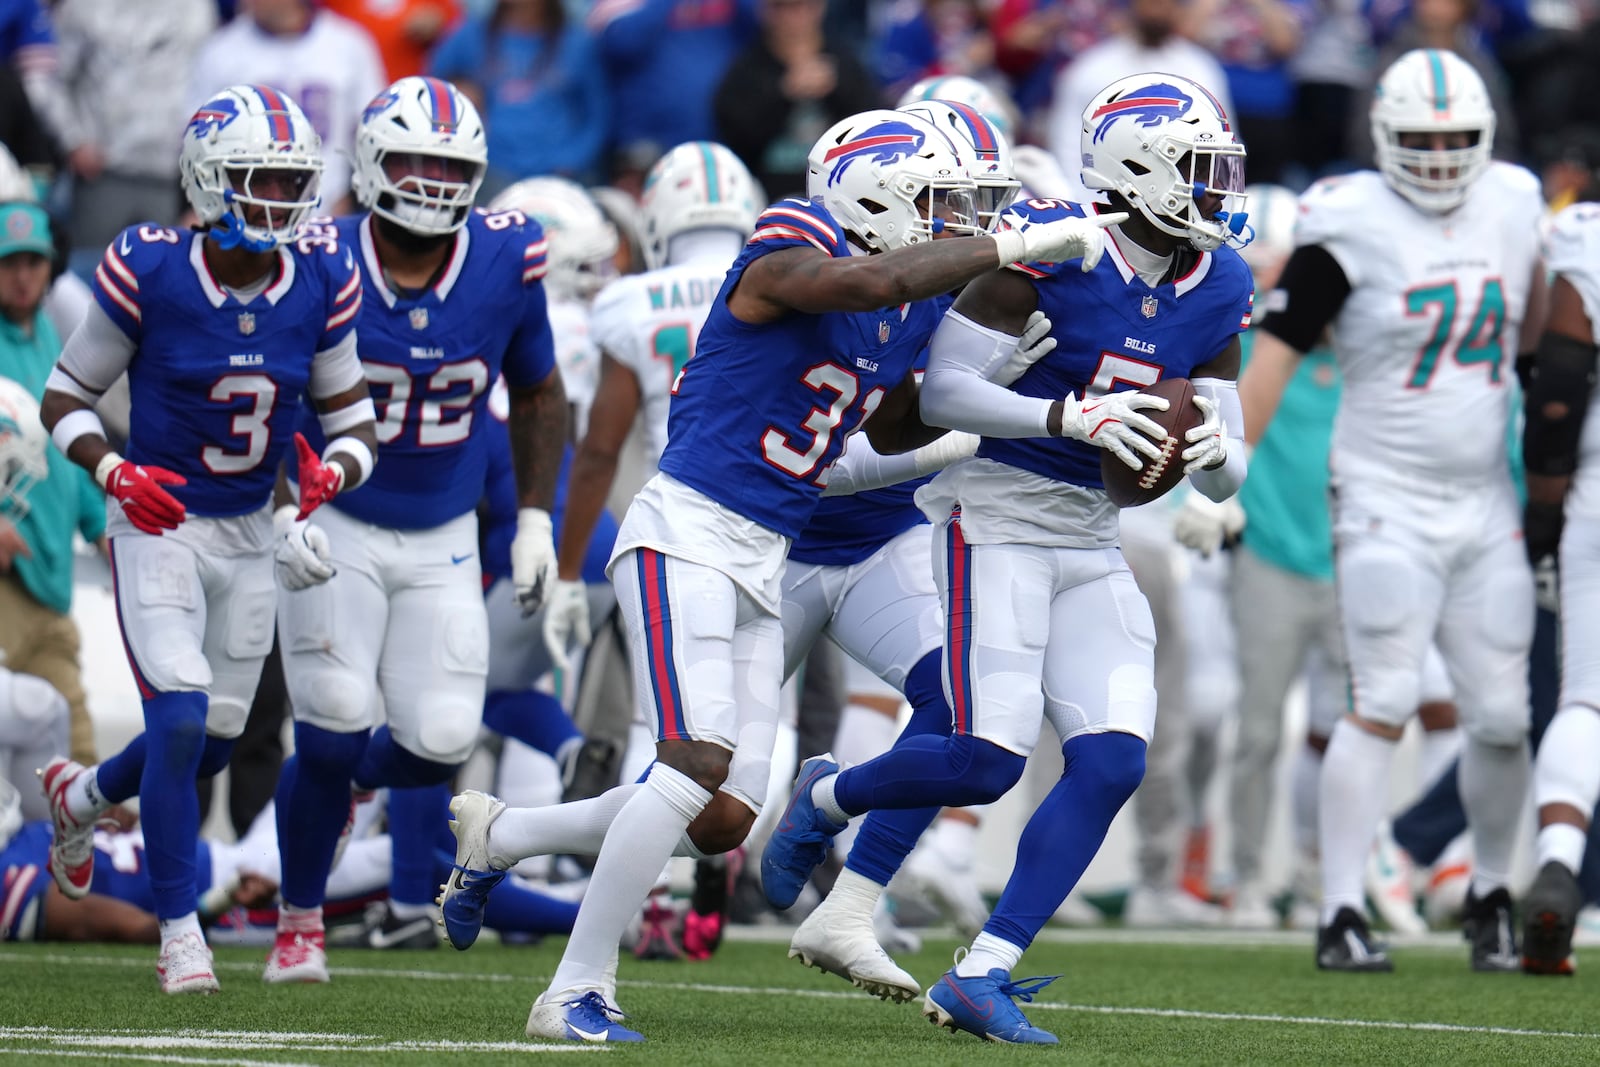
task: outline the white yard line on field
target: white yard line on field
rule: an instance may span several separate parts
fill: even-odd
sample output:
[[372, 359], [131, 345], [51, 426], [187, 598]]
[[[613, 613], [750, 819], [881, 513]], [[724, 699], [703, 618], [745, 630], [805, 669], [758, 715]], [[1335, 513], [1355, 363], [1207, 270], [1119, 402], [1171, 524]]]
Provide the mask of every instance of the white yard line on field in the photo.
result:
[[[1224, 1012], [1114, 1005], [1086, 1005], [1036, 1000], [1030, 1009], [1109, 1015], [1180, 1018], [1201, 1021], [1240, 1022], [1508, 1036], [1600, 1040], [1600, 1032], [1565, 1031], [1459, 1024], [1428, 1021], [1409, 1021]], [[618, 983], [622, 988], [673, 989], [741, 996], [775, 996], [810, 999], [865, 999], [868, 994], [852, 991], [748, 986], [650, 980], [623, 980]], [[473, 981], [525, 983], [531, 990], [545, 981], [546, 977], [473, 972], [454, 972], [334, 967], [331, 972], [338, 977], [393, 977], [417, 980]], [[42, 955], [0, 951], [0, 963], [11, 960], [58, 964], [131, 966], [148, 968], [148, 961], [128, 958], [63, 954]], [[217, 961], [218, 968], [259, 970], [259, 964]], [[519, 1050], [536, 1047], [519, 1043], [508, 1043], [507, 1048]], [[396, 1043], [395, 1051], [410, 1050], [410, 1043]], [[564, 1049], [578, 1049], [584, 1046], [546, 1046]], [[417, 1050], [440, 1047], [426, 1043]]]
[[39, 1048], [0, 1048], [0, 1056], [57, 1057], [93, 1059], [98, 1062], [117, 1060], [151, 1063], [192, 1065], [209, 1065], [213, 1067], [321, 1067], [315, 1064], [280, 1061], [204, 1058], [140, 1054], [125, 1054], [102, 1051], [62, 1050]]

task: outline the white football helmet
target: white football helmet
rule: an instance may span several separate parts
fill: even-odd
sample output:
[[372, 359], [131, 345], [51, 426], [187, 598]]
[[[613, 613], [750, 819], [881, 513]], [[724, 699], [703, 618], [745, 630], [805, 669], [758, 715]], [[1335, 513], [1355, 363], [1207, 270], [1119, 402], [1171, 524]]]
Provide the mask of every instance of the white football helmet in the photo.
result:
[[1010, 99], [977, 79], [962, 75], [936, 75], [920, 80], [904, 93], [896, 104], [897, 110], [904, 110], [908, 105], [922, 101], [937, 100], [963, 104], [975, 109], [996, 126], [1004, 137], [1011, 138], [1019, 124], [1017, 109]]
[[903, 104], [896, 110], [924, 118], [945, 133], [958, 150], [968, 175], [976, 184], [977, 220], [983, 232], [995, 232], [1000, 216], [1017, 198], [1021, 189], [1009, 144], [1004, 134], [981, 110], [963, 102], [935, 99]]
[[0, 145], [0, 202], [37, 202], [38, 197], [33, 180], [19, 164], [13, 155], [4, 145]]
[[[885, 251], [926, 241], [948, 228], [963, 235], [978, 234], [975, 187], [955, 146], [942, 131], [919, 116], [877, 108], [853, 115], [833, 125], [814, 145], [808, 157], [808, 196], [821, 204], [866, 250]], [[935, 204], [944, 206], [944, 216], [935, 215]]]
[[640, 208], [643, 246], [647, 269], [657, 269], [666, 263], [670, 238], [693, 229], [722, 229], [735, 232], [742, 238], [749, 236], [764, 205], [757, 184], [743, 163], [726, 146], [706, 141], [692, 141], [678, 145], [656, 162], [645, 178]]
[[468, 217], [487, 168], [487, 144], [483, 125], [473, 104], [450, 83], [437, 78], [412, 76], [396, 81], [367, 105], [356, 134], [351, 189], [360, 204], [408, 231], [420, 235], [443, 235], [458, 231]]
[[[1246, 224], [1243, 205], [1245, 151], [1219, 102], [1200, 84], [1171, 74], [1147, 73], [1120, 79], [1096, 94], [1083, 113], [1081, 139], [1083, 182], [1088, 189], [1114, 191], [1162, 232], [1187, 239], [1194, 248], [1209, 252], [1226, 242], [1239, 243]], [[1212, 217], [1205, 217], [1198, 199], [1207, 193], [1221, 198], [1222, 206]]]
[[39, 404], [25, 388], [12, 379], [0, 377], [0, 513], [14, 520], [26, 515], [28, 508], [27, 494], [34, 485], [47, 477], [47, 449], [49, 438], [41, 423]]
[[263, 85], [239, 85], [223, 90], [197, 110], [185, 131], [179, 163], [182, 188], [199, 220], [224, 247], [242, 246], [252, 251], [267, 251], [287, 242], [318, 201], [323, 164], [321, 139], [297, 104], [281, 91]]
[[[1475, 69], [1453, 52], [1417, 49], [1404, 54], [1383, 73], [1375, 87], [1370, 117], [1377, 167], [1395, 190], [1424, 211], [1444, 213], [1463, 202], [1472, 183], [1489, 167], [1497, 119], [1485, 86]], [[1405, 134], [1466, 134], [1470, 143], [1464, 148], [1401, 147], [1400, 141]]]
[[546, 286], [556, 295], [571, 299], [588, 300], [616, 275], [614, 260], [619, 244], [618, 233], [586, 191], [574, 182], [556, 176], [525, 179], [504, 190], [491, 203], [490, 210], [516, 209], [541, 223], [548, 243]]

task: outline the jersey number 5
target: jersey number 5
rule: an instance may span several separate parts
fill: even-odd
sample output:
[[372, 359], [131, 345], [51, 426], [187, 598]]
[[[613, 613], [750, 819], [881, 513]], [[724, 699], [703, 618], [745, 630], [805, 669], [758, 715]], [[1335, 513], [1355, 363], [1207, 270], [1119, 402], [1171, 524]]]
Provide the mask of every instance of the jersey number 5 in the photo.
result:
[[[761, 439], [763, 455], [770, 464], [798, 478], [808, 478], [816, 472], [834, 433], [842, 421], [845, 413], [859, 393], [859, 379], [854, 373], [834, 363], [821, 363], [810, 368], [800, 381], [818, 394], [827, 389], [836, 395], [828, 408], [814, 407], [802, 423], [802, 428], [813, 436], [803, 451], [775, 426], [769, 426]], [[871, 415], [883, 398], [885, 390], [881, 387], [872, 389], [863, 400], [857, 426]]]

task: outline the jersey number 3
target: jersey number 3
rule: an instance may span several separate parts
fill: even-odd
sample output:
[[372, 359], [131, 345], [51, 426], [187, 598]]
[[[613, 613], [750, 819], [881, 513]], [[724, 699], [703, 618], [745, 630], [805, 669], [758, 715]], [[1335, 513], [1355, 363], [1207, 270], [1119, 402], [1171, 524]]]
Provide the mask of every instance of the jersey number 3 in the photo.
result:
[[264, 459], [270, 437], [269, 421], [275, 407], [277, 384], [265, 374], [234, 374], [222, 377], [210, 388], [209, 399], [215, 402], [227, 404], [240, 397], [254, 398], [250, 410], [233, 414], [230, 427], [231, 435], [246, 439], [242, 450], [227, 449], [217, 445], [207, 445], [202, 450], [201, 457], [208, 470], [219, 475], [241, 474], [255, 469]]
[[[835, 431], [840, 425], [848, 408], [856, 399], [860, 389], [859, 379], [854, 373], [834, 363], [822, 363], [814, 366], [801, 378], [802, 383], [815, 392], [832, 391], [835, 395], [828, 408], [814, 407], [802, 423], [802, 429], [810, 433], [812, 439], [802, 449], [787, 435], [774, 426], [769, 426], [761, 438], [763, 457], [772, 465], [799, 478], [807, 478], [815, 473]], [[863, 400], [857, 425], [871, 415], [883, 398], [885, 390], [881, 387], [871, 390]]]

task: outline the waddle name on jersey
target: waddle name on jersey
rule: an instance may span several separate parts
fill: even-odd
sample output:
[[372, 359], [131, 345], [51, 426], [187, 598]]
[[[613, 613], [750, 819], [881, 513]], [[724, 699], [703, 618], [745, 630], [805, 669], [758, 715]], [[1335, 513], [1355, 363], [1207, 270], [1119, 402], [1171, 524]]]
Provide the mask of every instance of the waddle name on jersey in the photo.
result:
[[[666, 310], [683, 308], [689, 306], [704, 306], [715, 294], [715, 289], [708, 288], [705, 282], [699, 279], [692, 279], [685, 284], [674, 282], [670, 288], [670, 298], [667, 289], [664, 285], [651, 285], [648, 290], [652, 310]], [[685, 288], [688, 294], [687, 301], [684, 296]]]

